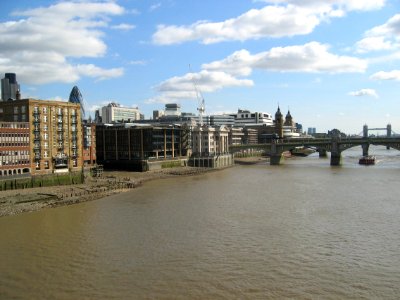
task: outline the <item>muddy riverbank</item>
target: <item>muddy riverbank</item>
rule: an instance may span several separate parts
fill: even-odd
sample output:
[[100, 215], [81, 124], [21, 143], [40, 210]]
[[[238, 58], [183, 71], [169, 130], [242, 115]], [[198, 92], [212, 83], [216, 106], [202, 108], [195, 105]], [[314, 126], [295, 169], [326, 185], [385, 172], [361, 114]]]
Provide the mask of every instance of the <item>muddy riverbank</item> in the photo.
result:
[[25, 212], [37, 211], [41, 209], [66, 205], [99, 199], [114, 194], [124, 192], [137, 187], [147, 181], [175, 176], [183, 176], [196, 175], [212, 171], [213, 169], [185, 167], [176, 168], [157, 170], [145, 172], [132, 172], [110, 171], [104, 172], [103, 178], [94, 178], [88, 177], [83, 184], [43, 187], [13, 190], [3, 191], [0, 194], [0, 217], [5, 216], [13, 215]]

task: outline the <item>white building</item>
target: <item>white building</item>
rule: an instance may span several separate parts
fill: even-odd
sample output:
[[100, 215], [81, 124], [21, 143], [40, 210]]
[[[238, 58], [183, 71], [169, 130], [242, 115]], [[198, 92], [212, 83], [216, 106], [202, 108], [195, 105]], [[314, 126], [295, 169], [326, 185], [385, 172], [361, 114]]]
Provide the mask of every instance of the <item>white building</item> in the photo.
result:
[[181, 106], [178, 104], [175, 103], [171, 104], [166, 104], [165, 107], [164, 115], [167, 116], [181, 116]]
[[102, 123], [109, 123], [125, 121], [131, 120], [130, 121], [140, 120], [140, 113], [138, 107], [135, 108], [123, 107], [116, 103], [111, 103], [106, 106], [102, 107], [101, 111], [102, 113], [101, 118], [102, 116]]
[[228, 138], [229, 130], [224, 126], [211, 127], [205, 125], [193, 127], [192, 136], [193, 149], [192, 147], [193, 154], [204, 156], [211, 156], [216, 155], [225, 154], [229, 152], [228, 142]]
[[235, 118], [235, 126], [272, 126], [273, 124], [273, 118], [271, 114], [262, 112], [251, 112], [247, 110], [238, 109], [238, 113], [233, 115]]

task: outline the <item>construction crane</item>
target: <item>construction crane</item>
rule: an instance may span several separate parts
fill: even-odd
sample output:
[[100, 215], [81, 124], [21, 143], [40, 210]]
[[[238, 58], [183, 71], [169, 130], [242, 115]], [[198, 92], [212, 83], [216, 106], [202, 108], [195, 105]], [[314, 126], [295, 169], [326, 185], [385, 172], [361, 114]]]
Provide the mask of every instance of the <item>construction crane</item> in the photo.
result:
[[189, 69], [192, 75], [192, 80], [194, 87], [196, 95], [196, 97], [198, 101], [198, 105], [197, 109], [199, 113], [199, 123], [201, 127], [203, 124], [203, 115], [205, 111], [205, 101], [203, 96], [201, 92], [198, 88], [192, 72], [191, 70], [191, 66], [189, 64]]

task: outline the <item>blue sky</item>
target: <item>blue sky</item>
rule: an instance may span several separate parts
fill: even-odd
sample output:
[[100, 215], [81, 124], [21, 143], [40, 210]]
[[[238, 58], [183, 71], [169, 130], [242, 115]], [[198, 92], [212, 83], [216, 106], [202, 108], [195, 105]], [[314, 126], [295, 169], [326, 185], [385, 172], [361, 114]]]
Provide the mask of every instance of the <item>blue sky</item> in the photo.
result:
[[73, 86], [77, 85], [83, 94], [87, 110], [91, 111], [112, 101], [128, 107], [137, 106], [148, 119], [154, 110], [163, 110], [165, 103], [181, 103], [182, 111], [195, 113], [197, 105], [196, 94], [193, 85], [194, 80], [205, 99], [207, 114], [236, 112], [238, 108], [274, 113], [279, 105], [285, 113], [289, 108], [295, 120], [306, 127], [316, 127], [319, 133], [336, 128], [348, 133], [360, 133], [364, 124], [374, 127], [384, 127], [390, 122], [395, 133], [400, 133], [400, 3], [396, 0], [213, 0], [167, 0], [155, 1], [133, 0], [105, 1], [74, 1], [21, 0], [17, 1], [0, 1], [0, 74], [14, 71], [21, 86], [22, 96], [43, 99], [67, 99]]

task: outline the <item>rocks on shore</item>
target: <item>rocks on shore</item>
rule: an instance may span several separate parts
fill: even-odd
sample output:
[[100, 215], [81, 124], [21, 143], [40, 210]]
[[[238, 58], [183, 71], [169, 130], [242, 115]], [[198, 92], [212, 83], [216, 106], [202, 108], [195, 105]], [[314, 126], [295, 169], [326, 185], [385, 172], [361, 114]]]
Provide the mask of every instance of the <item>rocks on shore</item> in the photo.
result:
[[115, 172], [104, 172], [103, 178], [88, 178], [84, 184], [35, 188], [20, 190], [12, 190], [0, 192], [0, 217], [5, 216], [18, 214], [23, 212], [36, 211], [48, 207], [55, 207], [63, 205], [68, 205], [98, 199], [114, 194], [127, 191], [137, 187], [146, 181], [156, 179], [167, 178], [172, 176], [193, 175], [204, 173], [213, 170], [204, 168], [181, 167], [181, 168], [162, 169], [143, 173], [113, 171]]

